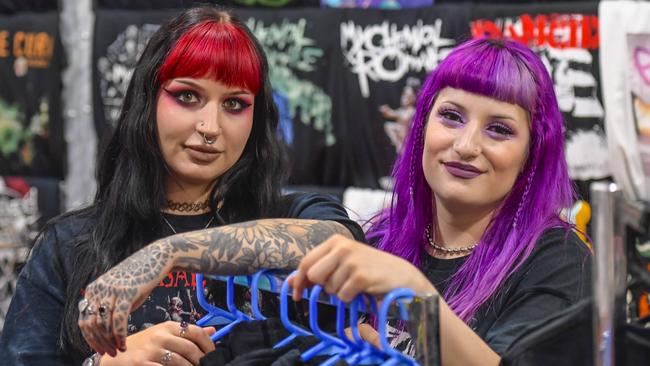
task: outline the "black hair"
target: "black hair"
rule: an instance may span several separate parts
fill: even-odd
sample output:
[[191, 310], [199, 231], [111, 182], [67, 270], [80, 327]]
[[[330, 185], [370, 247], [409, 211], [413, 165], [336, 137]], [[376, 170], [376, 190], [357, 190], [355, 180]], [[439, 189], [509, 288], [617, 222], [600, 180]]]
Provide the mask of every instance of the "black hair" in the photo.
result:
[[93, 226], [73, 238], [72, 253], [68, 253], [73, 271], [67, 281], [60, 340], [65, 352], [90, 352], [77, 325], [78, 312], [77, 304], [86, 285], [104, 272], [154, 239], [161, 229], [161, 213], [165, 196], [164, 179], [168, 171], [159, 147], [156, 123], [156, 101], [160, 87], [158, 72], [170, 51], [182, 35], [194, 26], [205, 21], [227, 21], [246, 32], [253, 44], [259, 59], [262, 85], [255, 97], [252, 131], [240, 159], [227, 171], [217, 179], [210, 196], [210, 207], [222, 224], [267, 217], [271, 208], [275, 207], [280, 197], [280, 189], [285, 177], [283, 145], [277, 136], [278, 112], [273, 100], [266, 57], [260, 44], [240, 19], [224, 10], [210, 5], [186, 10], [159, 29], [149, 41], [135, 69], [127, 91], [117, 125], [98, 163], [97, 173], [98, 187], [93, 204], [86, 208], [62, 215], [47, 225], [44, 231], [56, 223], [69, 218], [87, 218], [93, 221]]

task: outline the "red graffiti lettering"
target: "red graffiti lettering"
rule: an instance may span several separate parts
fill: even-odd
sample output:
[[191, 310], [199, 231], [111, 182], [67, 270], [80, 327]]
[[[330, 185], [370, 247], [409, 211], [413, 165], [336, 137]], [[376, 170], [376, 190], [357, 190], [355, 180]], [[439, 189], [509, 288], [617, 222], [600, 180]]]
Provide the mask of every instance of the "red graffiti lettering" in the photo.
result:
[[485, 19], [480, 19], [470, 22], [471, 35], [475, 38], [481, 37], [498, 38], [508, 38], [529, 46], [560, 48], [574, 48], [595, 49], [599, 48], [598, 19], [597, 15], [569, 14], [541, 14], [534, 16], [523, 14], [515, 19], [503, 18], [491, 20]]

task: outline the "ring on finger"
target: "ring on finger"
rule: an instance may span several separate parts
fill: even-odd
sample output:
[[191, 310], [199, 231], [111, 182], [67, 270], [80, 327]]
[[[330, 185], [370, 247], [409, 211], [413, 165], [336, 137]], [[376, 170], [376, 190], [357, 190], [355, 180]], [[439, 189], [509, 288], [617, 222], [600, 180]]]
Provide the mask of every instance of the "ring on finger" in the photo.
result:
[[95, 313], [92, 306], [87, 298], [83, 297], [78, 303], [78, 310], [80, 314], [84, 316], [88, 315], [92, 315]]
[[98, 310], [99, 316], [104, 319], [108, 317], [110, 309], [109, 306], [104, 303], [103, 303], [99, 306]]
[[165, 349], [164, 355], [163, 355], [161, 359], [161, 363], [162, 365], [166, 365], [171, 361], [172, 357], [172, 352], [169, 350]]
[[87, 315], [91, 316], [97, 314], [92, 306], [93, 305], [88, 305], [85, 310], [83, 314], [83, 315]]
[[180, 331], [179, 336], [183, 338], [184, 338], [188, 330], [189, 326], [189, 324], [185, 321], [181, 321], [180, 326]]

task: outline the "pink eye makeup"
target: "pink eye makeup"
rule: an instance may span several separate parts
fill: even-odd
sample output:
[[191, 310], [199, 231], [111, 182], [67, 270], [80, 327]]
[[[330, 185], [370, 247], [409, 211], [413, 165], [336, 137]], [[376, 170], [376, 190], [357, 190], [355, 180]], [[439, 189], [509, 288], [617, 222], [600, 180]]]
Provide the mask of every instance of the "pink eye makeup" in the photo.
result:
[[224, 101], [222, 105], [223, 105], [224, 109], [234, 114], [238, 114], [249, 108], [252, 104], [243, 98], [235, 97], [230, 97]]
[[172, 88], [163, 88], [164, 91], [175, 99], [179, 104], [184, 105], [192, 105], [199, 102], [199, 98], [196, 92], [186, 89], [181, 89], [175, 90]]

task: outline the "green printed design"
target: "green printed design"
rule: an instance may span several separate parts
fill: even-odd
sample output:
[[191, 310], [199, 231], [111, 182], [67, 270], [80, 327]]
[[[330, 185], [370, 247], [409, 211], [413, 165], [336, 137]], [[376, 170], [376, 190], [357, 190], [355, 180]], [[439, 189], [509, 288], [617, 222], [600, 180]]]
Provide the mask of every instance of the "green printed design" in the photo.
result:
[[300, 122], [324, 133], [326, 145], [331, 146], [336, 143], [336, 138], [333, 133], [332, 118], [332, 99], [322, 89], [310, 81], [300, 79], [295, 72], [312, 72], [316, 67], [316, 63], [324, 54], [323, 50], [315, 46], [314, 40], [305, 36], [305, 31], [307, 24], [306, 19], [302, 18], [295, 22], [284, 19], [282, 23], [265, 25], [263, 21], [249, 18], [247, 24], [263, 46], [269, 62], [270, 70], [270, 79], [274, 90], [287, 98], [290, 108], [290, 114], [292, 119], [297, 116]]
[[3, 156], [8, 156], [17, 152], [24, 141], [28, 140], [30, 136], [29, 131], [24, 130], [20, 122], [23, 118], [22, 114], [17, 107], [11, 106], [6, 103], [2, 100], [0, 100], [0, 154]]

